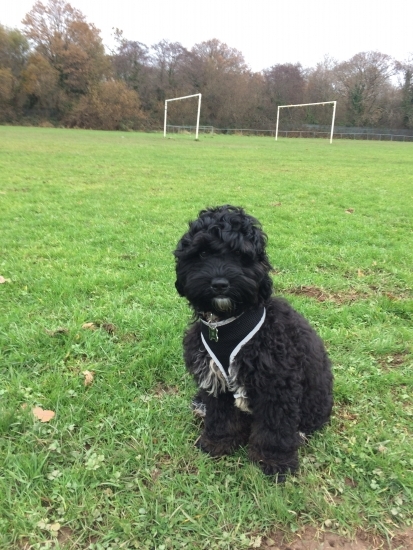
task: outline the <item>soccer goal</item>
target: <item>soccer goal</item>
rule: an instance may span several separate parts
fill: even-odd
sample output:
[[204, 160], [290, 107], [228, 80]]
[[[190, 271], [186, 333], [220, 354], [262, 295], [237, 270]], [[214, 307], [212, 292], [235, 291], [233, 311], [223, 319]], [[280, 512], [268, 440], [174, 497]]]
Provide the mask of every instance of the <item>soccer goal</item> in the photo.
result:
[[166, 137], [167, 119], [167, 114], [168, 102], [181, 100], [190, 98], [194, 97], [198, 97], [198, 107], [197, 114], [196, 131], [195, 140], [198, 140], [200, 115], [201, 103], [202, 94], [200, 93], [196, 94], [165, 100], [165, 104], [164, 127], [164, 137]]
[[319, 105], [333, 104], [333, 108], [331, 128], [330, 137], [330, 144], [332, 143], [334, 127], [336, 108], [337, 101], [328, 101], [326, 102], [310, 103], [304, 104], [288, 105], [278, 106], [277, 113], [275, 140], [277, 141], [278, 136], [279, 120], [280, 109], [284, 108], [301, 107]]

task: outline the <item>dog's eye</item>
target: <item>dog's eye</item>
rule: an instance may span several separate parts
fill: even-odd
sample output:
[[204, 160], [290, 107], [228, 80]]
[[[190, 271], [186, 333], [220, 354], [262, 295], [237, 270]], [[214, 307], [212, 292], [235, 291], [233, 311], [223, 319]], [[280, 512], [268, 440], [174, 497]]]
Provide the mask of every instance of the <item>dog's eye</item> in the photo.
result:
[[204, 250], [200, 252], [199, 255], [200, 258], [204, 259], [206, 258], [208, 254], [207, 255], [207, 251]]

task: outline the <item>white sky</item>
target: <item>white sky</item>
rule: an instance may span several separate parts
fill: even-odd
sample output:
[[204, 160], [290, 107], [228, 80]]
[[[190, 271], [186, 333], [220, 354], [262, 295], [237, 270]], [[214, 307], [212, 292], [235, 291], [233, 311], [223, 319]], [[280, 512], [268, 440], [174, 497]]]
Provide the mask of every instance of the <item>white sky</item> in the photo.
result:
[[[246, 61], [255, 72], [279, 63], [299, 62], [305, 67], [313, 67], [327, 55], [340, 61], [348, 59], [358, 52], [376, 50], [394, 57], [400, 61], [406, 60], [413, 51], [413, 0], [249, 0], [114, 0], [69, 0], [70, 4], [82, 12], [90, 23], [94, 23], [100, 30], [105, 45], [114, 45], [111, 38], [113, 26], [123, 29], [125, 38], [139, 41], [149, 46], [164, 39], [180, 43], [189, 49], [196, 43], [215, 38], [242, 52]], [[22, 28], [21, 20], [34, 4], [34, 0], [0, 0], [0, 23], [10, 27]]]

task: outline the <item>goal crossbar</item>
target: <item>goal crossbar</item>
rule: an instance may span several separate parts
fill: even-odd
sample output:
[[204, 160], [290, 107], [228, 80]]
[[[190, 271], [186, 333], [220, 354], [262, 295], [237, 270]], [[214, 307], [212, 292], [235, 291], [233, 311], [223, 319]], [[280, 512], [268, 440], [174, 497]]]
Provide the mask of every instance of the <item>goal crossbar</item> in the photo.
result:
[[167, 117], [167, 106], [168, 102], [191, 98], [193, 97], [197, 97], [199, 98], [198, 103], [197, 120], [196, 127], [196, 133], [195, 140], [198, 140], [199, 128], [200, 115], [201, 103], [202, 93], [197, 93], [199, 94], [194, 94], [165, 100], [165, 104], [164, 127], [164, 137], [166, 137]]
[[331, 128], [330, 137], [330, 144], [332, 143], [334, 127], [336, 108], [337, 101], [328, 101], [324, 102], [310, 103], [302, 104], [286, 105], [278, 106], [277, 111], [276, 131], [275, 136], [276, 142], [278, 137], [279, 115], [280, 109], [284, 108], [309, 106], [318, 105], [333, 104], [333, 111]]

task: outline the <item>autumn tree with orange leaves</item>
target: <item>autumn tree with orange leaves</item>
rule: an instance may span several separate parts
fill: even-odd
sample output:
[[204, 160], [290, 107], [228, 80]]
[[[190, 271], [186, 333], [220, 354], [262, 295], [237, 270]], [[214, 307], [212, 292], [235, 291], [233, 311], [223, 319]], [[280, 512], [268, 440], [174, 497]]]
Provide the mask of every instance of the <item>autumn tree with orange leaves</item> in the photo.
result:
[[65, 92], [71, 100], [75, 96], [86, 94], [90, 88], [99, 83], [104, 77], [109, 75], [109, 63], [97, 28], [92, 24], [87, 23], [84, 15], [63, 0], [50, 0], [46, 5], [40, 1], [36, 2], [32, 9], [23, 19], [24, 33], [34, 47], [36, 57], [41, 57], [57, 75], [59, 88]]

